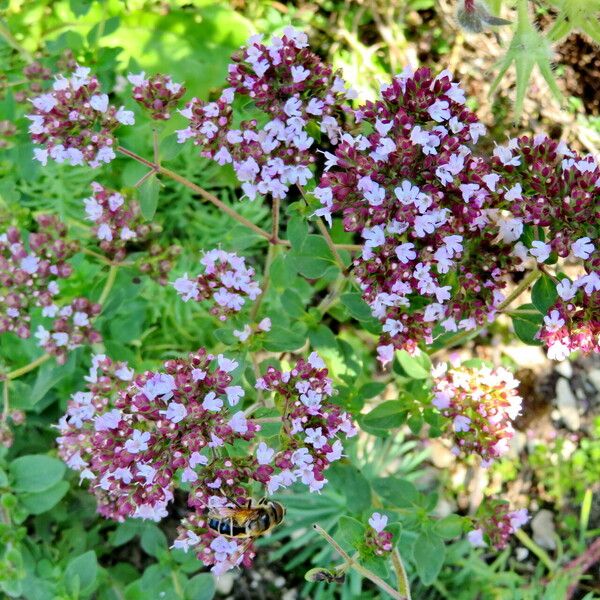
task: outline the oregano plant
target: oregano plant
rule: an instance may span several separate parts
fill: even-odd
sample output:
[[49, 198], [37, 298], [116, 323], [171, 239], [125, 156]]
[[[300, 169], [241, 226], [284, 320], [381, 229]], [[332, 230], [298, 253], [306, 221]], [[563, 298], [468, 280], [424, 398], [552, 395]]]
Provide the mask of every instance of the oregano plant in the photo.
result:
[[[368, 434], [385, 441], [406, 425], [415, 436], [446, 439], [457, 460], [484, 470], [508, 453], [523, 406], [516, 378], [504, 367], [460, 360], [447, 352], [497, 326], [528, 344], [539, 344], [553, 361], [600, 352], [599, 162], [543, 135], [523, 135], [486, 149], [486, 132], [451, 73], [408, 68], [383, 83], [377, 100], [362, 102], [334, 68], [314, 53], [305, 34], [288, 26], [279, 37], [253, 36], [234, 54], [222, 87], [201, 100], [189, 85], [164, 73], [127, 73], [131, 97], [121, 106], [90, 67], [71, 61], [32, 98], [27, 127], [38, 163], [90, 171], [91, 183], [75, 223], [86, 231], [85, 241], [71, 239], [68, 225], [55, 215], [38, 215], [28, 228], [11, 226], [0, 236], [0, 331], [37, 340], [38, 353], [3, 372], [2, 440], [8, 445], [22, 415], [12, 406], [20, 379], [54, 361], [65, 366], [81, 347], [92, 348], [86, 376], [62, 401], [67, 410], [56, 423], [58, 455], [90, 493], [101, 516], [116, 522], [176, 520], [170, 547], [189, 553], [219, 576], [234, 568], [251, 568], [262, 549], [253, 536], [233, 536], [211, 524], [211, 515], [228, 514], [263, 497], [285, 504], [302, 494], [319, 495], [340, 480], [347, 496], [346, 511], [331, 524], [312, 518], [309, 536], [320, 536], [342, 562], [326, 561], [307, 572], [307, 580], [337, 585], [354, 571], [392, 598], [411, 598], [409, 571], [425, 585], [434, 584], [446, 557], [445, 540], [464, 538], [472, 547], [501, 552], [514, 534], [533, 544], [522, 528], [530, 519], [525, 506], [489, 495], [471, 515], [434, 514], [437, 498], [385, 470], [393, 443], [367, 459], [363, 474], [354, 455]], [[125, 275], [152, 283], [177, 311], [204, 310], [208, 343], [194, 343], [159, 362], [144, 359], [135, 367], [110, 353], [120, 345], [104, 343], [98, 326], [118, 301], [118, 280]], [[251, 237], [253, 252], [223, 242], [203, 249], [192, 264], [180, 262], [181, 245], [166, 242], [157, 219], [166, 185], [193, 193], [199, 213], [208, 204]], [[22, 523], [19, 505], [35, 505], [30, 496], [52, 490], [58, 502], [65, 493], [61, 461], [34, 455], [12, 463], [10, 484], [17, 499], [3, 507], [7, 519]], [[240, 197], [232, 204], [164, 163], [169, 136], [233, 176]], [[535, 62], [553, 86], [547, 43], [530, 23], [523, 0], [514, 44], [501, 71], [514, 59], [519, 76], [517, 107], [522, 103], [526, 81]], [[97, 567], [95, 557], [84, 553], [69, 568], [68, 590], [92, 589]], [[105, 182], [107, 170], [135, 163], [144, 169], [134, 186], [114, 190]], [[93, 278], [101, 289], [74, 296], [70, 280], [84, 259], [95, 266]], [[578, 24], [578, 2], [564, 1], [553, 37]], [[127, 129], [151, 136], [153, 153], [145, 157], [125, 143]], [[462, 18], [500, 24], [482, 3], [463, 2]], [[365, 349], [359, 357], [345, 336], [345, 327], [358, 331]], [[241, 214], [250, 203], [269, 213], [262, 222]], [[382, 395], [388, 384], [397, 380], [402, 391], [393, 398]], [[142, 537], [142, 543], [158, 556], [161, 541]], [[185, 330], [193, 324], [177, 317], [173, 326]]]

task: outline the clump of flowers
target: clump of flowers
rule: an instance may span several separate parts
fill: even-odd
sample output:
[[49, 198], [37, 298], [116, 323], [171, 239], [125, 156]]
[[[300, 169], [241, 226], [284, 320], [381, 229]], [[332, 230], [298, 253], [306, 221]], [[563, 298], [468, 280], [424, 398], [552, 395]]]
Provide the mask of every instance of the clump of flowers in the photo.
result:
[[259, 296], [261, 291], [258, 284], [254, 279], [254, 269], [246, 266], [244, 258], [220, 249], [214, 249], [204, 253], [200, 261], [205, 270], [194, 278], [190, 279], [186, 273], [172, 284], [184, 302], [191, 300], [200, 302], [207, 301], [214, 303], [209, 311], [223, 322], [229, 316], [240, 311], [245, 304], [247, 299], [254, 300]]
[[354, 261], [355, 274], [374, 316], [384, 324], [379, 356], [383, 363], [390, 360], [395, 348], [413, 353], [421, 340], [431, 343], [435, 334], [475, 329], [491, 320], [504, 296], [505, 276], [521, 259], [512, 255], [512, 248], [498, 236], [498, 226], [491, 221], [489, 209], [497, 178], [491, 172], [487, 161], [473, 154], [472, 147], [485, 132], [485, 128], [465, 106], [464, 93], [446, 70], [434, 78], [427, 68], [414, 72], [407, 70], [382, 88], [380, 100], [367, 103], [355, 111], [356, 120], [368, 134], [344, 134], [333, 155], [327, 156], [326, 171], [314, 193], [323, 206], [314, 213], [331, 221], [332, 214], [341, 214], [346, 231], [359, 233], [364, 241], [362, 255]]
[[339, 434], [353, 435], [354, 431], [348, 417], [323, 400], [332, 392], [327, 373], [316, 353], [289, 373], [271, 372], [266, 376], [287, 400], [283, 418], [283, 448], [277, 452], [262, 442], [246, 455], [228, 452], [232, 446], [253, 441], [261, 427], [236, 407], [244, 395], [244, 390], [233, 383], [232, 374], [239, 363], [222, 355], [214, 356], [201, 349], [185, 358], [165, 362], [163, 371], [135, 375], [125, 364], [112, 362], [104, 356], [95, 356], [88, 380], [88, 391], [74, 394], [65, 416], [60, 420], [58, 442], [61, 456], [70, 467], [80, 472], [82, 480], [90, 480], [89, 490], [97, 497], [99, 513], [119, 521], [127, 517], [160, 520], [166, 515], [176, 487], [189, 488], [188, 503], [191, 511], [182, 522], [174, 546], [186, 550], [193, 548], [203, 562], [219, 573], [241, 563], [249, 566], [255, 552], [252, 544], [229, 540], [208, 528], [207, 510], [246, 505], [251, 496], [250, 486], [260, 484], [267, 493], [301, 480], [315, 492], [327, 482], [321, 474], [328, 464], [343, 454]]
[[43, 316], [54, 316], [58, 309], [54, 301], [60, 291], [58, 280], [71, 276], [72, 268], [67, 261], [78, 249], [77, 243], [68, 239], [66, 226], [53, 216], [40, 214], [37, 218], [37, 231], [29, 233], [27, 243], [15, 227], [11, 227], [4, 233], [0, 235], [0, 333], [10, 331], [22, 338], [27, 338], [31, 335], [30, 322], [30, 312], [33, 307], [41, 307]]
[[139, 203], [126, 195], [106, 188], [97, 182], [92, 182], [92, 196], [83, 199], [87, 219], [93, 222], [92, 232], [98, 240], [101, 249], [112, 261], [121, 262], [132, 251], [145, 250], [148, 256], [141, 261], [140, 268], [143, 272], [153, 275], [163, 285], [167, 283], [167, 276], [173, 265], [172, 261], [180, 252], [180, 247], [174, 246], [165, 249], [154, 240], [161, 231], [160, 224], [146, 223], [142, 216]]
[[41, 93], [45, 82], [51, 78], [51, 71], [40, 63], [35, 61], [27, 65], [23, 69], [23, 75], [25, 78], [26, 89], [18, 89], [14, 95], [15, 101], [21, 103], [25, 102], [30, 95]]
[[306, 361], [300, 359], [292, 370], [282, 372], [270, 366], [263, 377], [257, 380], [256, 387], [260, 390], [274, 392], [281, 412], [283, 429], [286, 434], [286, 448], [275, 457], [275, 465], [280, 468], [281, 472], [270, 477], [266, 483], [270, 493], [290, 485], [297, 480], [308, 486], [311, 491], [319, 491], [327, 482], [324, 476], [324, 472], [332, 462], [341, 458], [343, 449], [339, 436], [342, 432], [348, 438], [357, 433], [348, 414], [342, 411], [340, 407], [328, 402], [333, 392], [332, 383], [324, 362], [316, 353], [312, 353]]
[[99, 332], [93, 328], [93, 320], [100, 313], [102, 308], [100, 304], [90, 302], [87, 298], [80, 297], [74, 299], [71, 303], [59, 309], [55, 306], [54, 316], [56, 316], [49, 330], [40, 324], [35, 334], [39, 345], [48, 353], [56, 356], [57, 364], [65, 364], [68, 352], [83, 345], [88, 345], [100, 342], [102, 338]]
[[[221, 164], [232, 164], [246, 196], [252, 201], [259, 194], [282, 198], [286, 197], [290, 185], [298, 184], [305, 185], [313, 176], [310, 168], [316, 161], [317, 143], [313, 135], [316, 128], [333, 144], [337, 143], [342, 132], [340, 124], [346, 100], [355, 94], [347, 89], [341, 77], [309, 50], [306, 35], [287, 27], [282, 37], [274, 37], [270, 45], [262, 44], [262, 36], [253, 36], [245, 47], [234, 55], [228, 78], [230, 88], [225, 89], [217, 101], [208, 103], [193, 99], [181, 113], [190, 123], [189, 127], [178, 132], [180, 143], [190, 139], [201, 148], [201, 154]], [[244, 120], [235, 128], [233, 104], [236, 97], [251, 101], [270, 118], [265, 124], [260, 125], [256, 119]]]
[[133, 98], [143, 107], [148, 111], [151, 117], [156, 120], [166, 120], [170, 119], [172, 111], [177, 106], [178, 102], [185, 93], [185, 88], [180, 84], [173, 81], [170, 76], [161, 74], [156, 74], [146, 78], [145, 71], [138, 74], [129, 74], [127, 78], [133, 86]]
[[32, 99], [33, 111], [27, 118], [31, 121], [29, 129], [33, 142], [43, 147], [34, 149], [34, 157], [45, 166], [49, 158], [59, 163], [65, 162], [74, 166], [87, 164], [92, 167], [114, 160], [117, 140], [113, 132], [121, 125], [134, 125], [134, 114], [123, 107], [117, 108], [109, 104], [108, 94], [102, 93], [97, 77], [90, 75], [90, 68], [78, 66], [69, 78], [58, 76], [54, 82], [52, 90]]
[[519, 383], [510, 372], [503, 368], [472, 368], [461, 366], [449, 369], [443, 364], [433, 369], [434, 385], [433, 389], [434, 397], [432, 403], [448, 420], [447, 429], [454, 439], [453, 453], [466, 458], [475, 453], [481, 457], [483, 466], [489, 466], [493, 461], [507, 452], [514, 433], [512, 422], [520, 414], [522, 398], [517, 393]]
[[488, 545], [499, 551], [503, 549], [507, 546], [511, 535], [526, 524], [530, 518], [527, 509], [522, 509], [513, 511], [509, 510], [509, 505], [505, 502], [492, 502], [481, 511], [482, 514], [475, 520], [474, 524], [476, 528], [467, 534], [467, 538], [473, 547], [487, 547]]
[[394, 535], [389, 531], [385, 531], [388, 521], [388, 517], [375, 511], [368, 520], [370, 527], [366, 532], [365, 539], [366, 546], [371, 549], [376, 556], [386, 556], [392, 551], [393, 547], [392, 540]]

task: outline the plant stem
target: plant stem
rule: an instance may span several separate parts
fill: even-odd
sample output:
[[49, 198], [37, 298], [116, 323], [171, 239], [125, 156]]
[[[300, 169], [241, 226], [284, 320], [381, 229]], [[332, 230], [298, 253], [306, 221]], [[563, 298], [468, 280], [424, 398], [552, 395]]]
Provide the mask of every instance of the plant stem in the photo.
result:
[[21, 54], [28, 62], [32, 62], [34, 58], [29, 51], [24, 48], [14, 37], [8, 28], [1, 23], [0, 24], [0, 35], [10, 46]]
[[399, 592], [405, 596], [407, 600], [411, 600], [410, 588], [407, 575], [398, 549], [394, 547], [391, 557], [394, 570], [396, 574], [398, 589]]
[[[497, 308], [497, 312], [501, 312], [506, 308], [518, 297], [533, 283], [539, 278], [542, 273], [536, 266], [517, 286], [504, 301], [499, 304]], [[477, 333], [481, 328], [458, 333], [447, 341], [444, 347], [430, 354], [431, 357], [446, 348], [451, 348], [464, 339]]]
[[102, 305], [105, 303], [108, 296], [114, 284], [118, 270], [118, 266], [114, 264], [111, 264], [105, 284], [100, 296], [97, 302]]
[[544, 550], [530, 538], [530, 536], [521, 529], [517, 529], [515, 535], [524, 546], [537, 556], [550, 572], [554, 572], [556, 570], [556, 566], [545, 550]]
[[223, 212], [253, 231], [258, 235], [273, 244], [277, 243], [281, 245], [290, 246], [289, 241], [283, 240], [275, 241], [270, 233], [259, 227], [244, 217], [228, 206], [212, 194], [183, 176], [171, 170], [156, 163], [152, 162], [121, 146], [116, 149], [121, 153], [145, 165], [156, 172], [161, 174], [181, 184], [216, 206]]
[[345, 286], [346, 279], [341, 273], [336, 280], [333, 287], [327, 295], [322, 300], [317, 307], [317, 309], [322, 316], [338, 301], [339, 297]]
[[392, 598], [396, 600], [408, 600], [406, 596], [401, 594], [395, 590], [381, 578], [363, 566], [347, 554], [325, 530], [317, 524], [314, 524], [313, 527], [340, 555], [350, 566], [364, 577], [368, 579], [383, 590]]
[[46, 353], [33, 361], [22, 367], [18, 369], [14, 370], [10, 372], [6, 375], [6, 379], [9, 380], [15, 379], [23, 375], [28, 373], [49, 360], [52, 355]]
[[260, 307], [264, 298], [268, 291], [270, 282], [270, 270], [275, 254], [275, 246], [270, 243], [268, 250], [263, 273], [262, 284], [262, 291], [254, 303], [249, 316], [251, 323], [256, 320]]
[[5, 379], [3, 389], [3, 409], [1, 417], [0, 422], [4, 423], [7, 420], [9, 411], [9, 393], [8, 380]]
[[517, 0], [517, 31], [522, 34], [531, 28], [529, 12], [528, 7], [528, 0]]
[[86, 248], [82, 247], [81, 247], [79, 251], [84, 254], [91, 256], [97, 259], [105, 264], [110, 265], [112, 264], [111, 261], [104, 256], [100, 254]]
[[279, 243], [279, 233], [280, 211], [280, 199], [273, 197], [272, 212], [272, 238], [275, 243]]
[[336, 246], [333, 241], [326, 226], [319, 216], [316, 222], [318, 227], [335, 259], [336, 262], [340, 269], [342, 273], [346, 273], [346, 267], [337, 250]]

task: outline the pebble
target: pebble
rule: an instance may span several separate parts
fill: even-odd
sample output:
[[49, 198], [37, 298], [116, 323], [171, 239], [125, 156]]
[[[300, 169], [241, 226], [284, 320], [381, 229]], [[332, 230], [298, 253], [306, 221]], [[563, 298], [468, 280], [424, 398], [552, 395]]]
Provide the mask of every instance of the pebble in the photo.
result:
[[215, 579], [216, 590], [220, 593], [224, 595], [228, 594], [232, 591], [234, 583], [234, 574], [230, 572], [226, 572], [221, 575]]
[[554, 370], [565, 378], [570, 379], [573, 374], [573, 369], [572, 364], [569, 360], [565, 360], [555, 365]]
[[600, 369], [591, 369], [587, 371], [586, 375], [599, 393], [600, 391]]
[[562, 377], [558, 379], [556, 386], [556, 395], [558, 411], [567, 428], [572, 431], [576, 431], [580, 429], [581, 422], [576, 399], [567, 379]]
[[553, 518], [553, 513], [547, 509], [542, 509], [534, 516], [531, 522], [531, 526], [534, 541], [541, 547], [545, 549], [552, 550], [556, 549], [556, 533]]

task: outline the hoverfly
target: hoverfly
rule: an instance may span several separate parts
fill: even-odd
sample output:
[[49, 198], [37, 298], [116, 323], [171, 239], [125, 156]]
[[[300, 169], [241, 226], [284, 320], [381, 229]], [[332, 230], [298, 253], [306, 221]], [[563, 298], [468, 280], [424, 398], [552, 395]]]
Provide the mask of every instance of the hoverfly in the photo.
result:
[[207, 516], [207, 525], [209, 529], [225, 537], [232, 538], [256, 538], [263, 535], [274, 528], [282, 522], [285, 515], [285, 507], [279, 503], [264, 498], [255, 503], [251, 498], [245, 507], [240, 506], [209, 509]]

